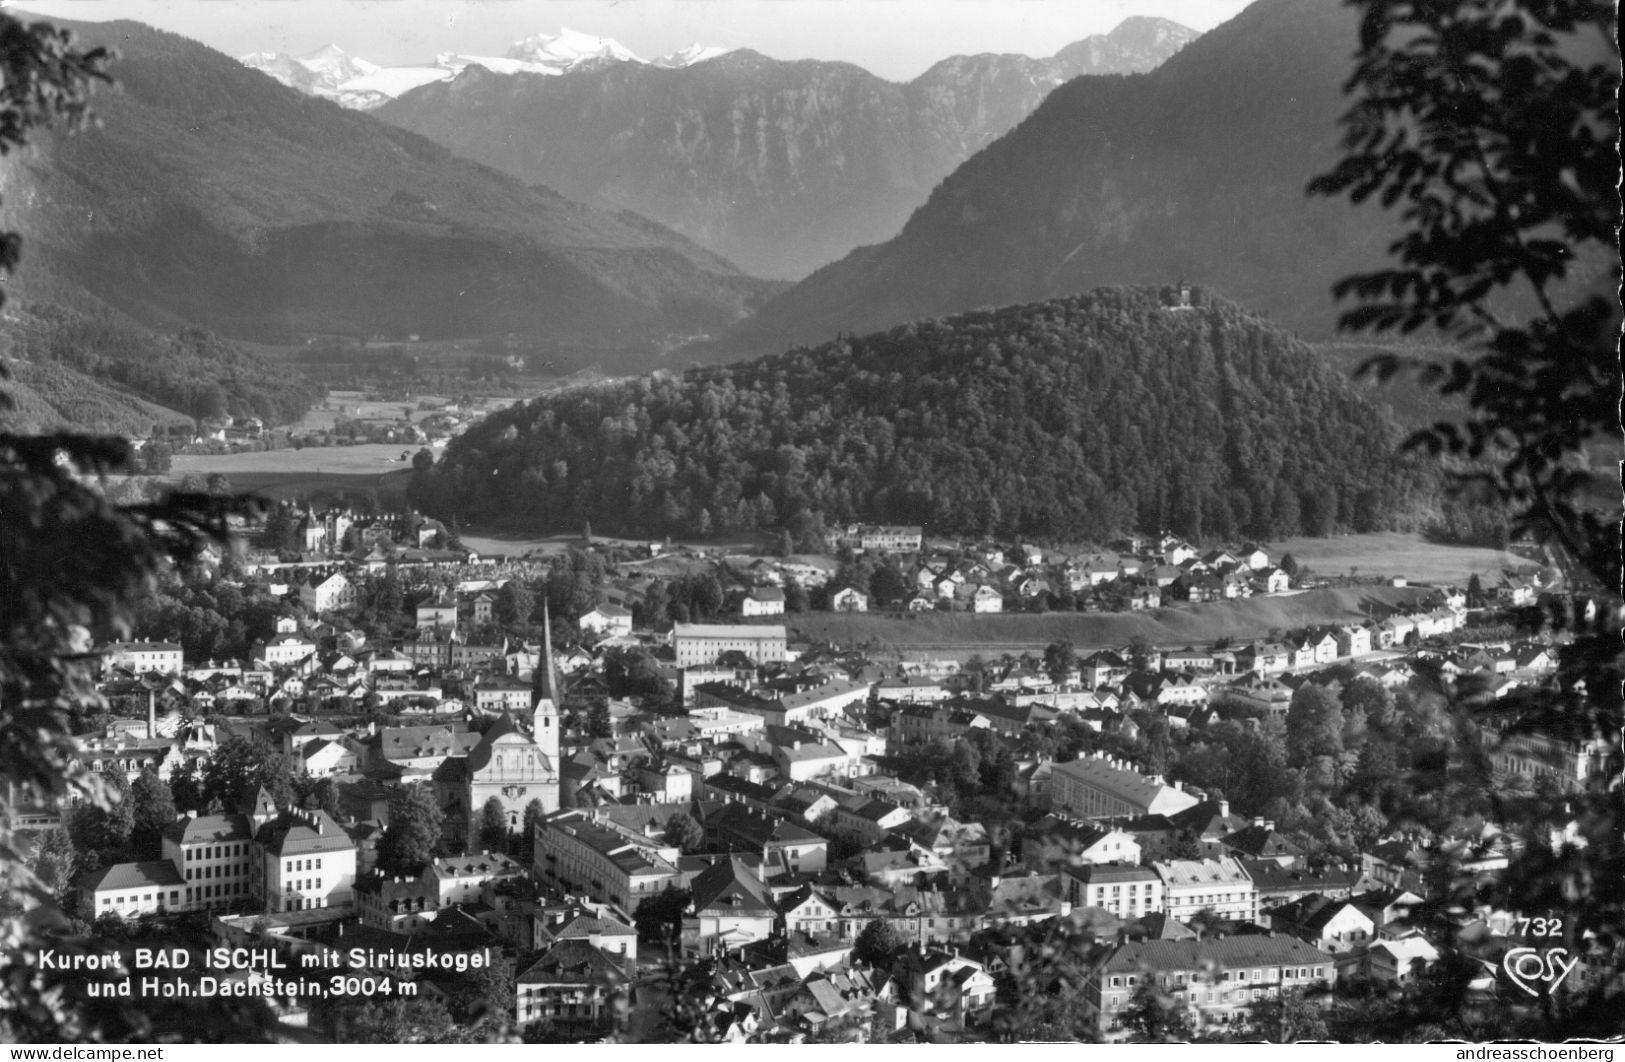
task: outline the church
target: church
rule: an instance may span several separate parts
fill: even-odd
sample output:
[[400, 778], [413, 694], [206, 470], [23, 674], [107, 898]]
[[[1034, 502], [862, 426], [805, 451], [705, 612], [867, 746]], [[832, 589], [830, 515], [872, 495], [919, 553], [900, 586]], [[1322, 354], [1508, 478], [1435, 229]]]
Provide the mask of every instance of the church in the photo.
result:
[[525, 810], [532, 800], [539, 800], [546, 813], [559, 810], [560, 695], [551, 642], [550, 620], [544, 610], [544, 636], [542, 650], [533, 674], [532, 725], [528, 732], [510, 711], [504, 711], [465, 757], [447, 759], [435, 773], [434, 781], [446, 816], [444, 832], [448, 840], [462, 840], [473, 845], [485, 803], [494, 797], [502, 804], [511, 831], [521, 830]]

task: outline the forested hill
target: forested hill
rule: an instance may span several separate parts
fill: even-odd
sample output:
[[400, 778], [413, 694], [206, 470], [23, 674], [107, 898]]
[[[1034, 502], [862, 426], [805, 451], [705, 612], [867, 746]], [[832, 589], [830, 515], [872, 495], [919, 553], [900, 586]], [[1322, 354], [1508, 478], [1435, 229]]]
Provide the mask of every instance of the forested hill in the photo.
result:
[[1394, 459], [1398, 430], [1387, 416], [1315, 359], [1308, 347], [1255, 315], [1196, 290], [1193, 309], [1170, 309], [1170, 292], [1143, 288], [1098, 290], [1085, 295], [928, 321], [745, 363], [621, 381], [537, 400], [497, 414], [452, 443], [442, 461], [413, 484], [414, 500], [424, 509], [474, 522], [522, 527], [577, 527], [588, 520], [595, 531], [659, 536], [784, 527], [806, 540], [822, 525], [856, 520], [926, 524], [929, 531], [1102, 538], [1126, 530], [1170, 528], [1195, 537], [1274, 536], [1389, 527], [1406, 519], [1423, 483], [1421, 474]]
[[162, 337], [107, 315], [89, 315], [47, 304], [8, 304], [0, 336], [0, 356], [14, 376], [5, 387], [19, 405], [5, 420], [9, 430], [38, 431], [65, 426], [90, 431], [145, 436], [161, 425], [188, 425], [195, 419], [225, 416], [257, 417], [274, 426], [296, 421], [322, 397], [325, 389], [307, 377], [264, 362], [241, 347], [195, 327]]

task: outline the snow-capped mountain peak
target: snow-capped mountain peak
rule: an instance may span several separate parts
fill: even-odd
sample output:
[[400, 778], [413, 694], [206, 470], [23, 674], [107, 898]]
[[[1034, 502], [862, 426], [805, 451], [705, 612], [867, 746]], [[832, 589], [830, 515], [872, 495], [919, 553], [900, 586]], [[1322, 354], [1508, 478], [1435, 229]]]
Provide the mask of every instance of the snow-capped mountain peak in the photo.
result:
[[644, 62], [635, 53], [612, 39], [563, 28], [556, 34], [539, 33], [516, 42], [508, 50], [507, 57], [540, 67], [547, 67], [561, 73], [581, 67], [607, 62]]
[[311, 52], [297, 57], [285, 53], [259, 52], [240, 57], [239, 61], [248, 67], [262, 71], [282, 83], [313, 95], [331, 96], [346, 82], [377, 73], [381, 68], [377, 65], [349, 55], [336, 45], [330, 44]]
[[687, 67], [726, 54], [734, 49], [716, 46], [706, 46], [695, 43], [689, 46], [653, 60], [653, 65], [660, 67], [673, 68]]

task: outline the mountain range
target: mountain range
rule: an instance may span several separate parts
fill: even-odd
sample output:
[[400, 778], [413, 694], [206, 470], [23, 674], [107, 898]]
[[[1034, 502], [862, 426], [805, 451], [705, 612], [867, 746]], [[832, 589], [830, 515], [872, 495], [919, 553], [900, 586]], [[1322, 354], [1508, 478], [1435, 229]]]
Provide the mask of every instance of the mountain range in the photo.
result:
[[22, 297], [104, 313], [166, 331], [197, 324], [235, 338], [285, 342], [313, 334], [408, 336], [544, 335], [648, 363], [654, 343], [717, 329], [744, 315], [773, 286], [746, 276], [727, 261], [643, 217], [592, 209], [456, 156], [422, 137], [289, 89], [194, 41], [131, 22], [65, 23], [86, 43], [117, 45], [116, 90], [95, 93], [96, 129], [39, 137], [36, 149], [4, 160], [8, 225], [26, 234], [24, 265], [14, 290]]
[[[645, 62], [618, 42], [565, 28], [556, 34], [539, 33], [515, 42], [504, 57], [475, 56], [448, 52], [439, 54], [431, 64], [383, 66], [349, 55], [333, 43], [302, 56], [264, 52], [240, 56], [240, 63], [269, 75], [287, 86], [357, 109], [372, 109], [418, 86], [453, 79], [473, 64], [493, 73], [560, 75], [619, 62]], [[697, 44], [651, 61], [658, 68], [679, 68], [721, 55], [729, 49]]]
[[1205, 285], [1310, 337], [1328, 335], [1337, 319], [1330, 291], [1335, 279], [1383, 261], [1396, 223], [1375, 206], [1306, 197], [1306, 184], [1339, 157], [1338, 118], [1349, 105], [1341, 90], [1358, 39], [1354, 13], [1336, 0], [1259, 0], [1149, 73], [1125, 78], [1079, 78], [1059, 87], [1015, 129], [968, 160], [937, 187], [893, 239], [857, 250], [809, 277], [767, 305], [706, 357], [731, 358], [978, 307], [1035, 300], [1101, 285], [1189, 282]]
[[590, 204], [634, 211], [675, 229], [757, 275], [791, 280], [898, 229], [937, 184], [962, 162], [1016, 125], [1056, 87], [1080, 75], [1124, 74], [1154, 68], [1197, 36], [1194, 31], [1162, 19], [1134, 17], [1107, 33], [1070, 44], [1050, 58], [990, 54], [947, 58], [908, 83], [889, 82], [848, 63], [776, 60], [745, 48], [676, 67], [596, 57], [560, 77], [511, 72], [474, 62], [449, 80], [438, 78], [376, 108], [379, 118], [426, 136], [456, 153]]

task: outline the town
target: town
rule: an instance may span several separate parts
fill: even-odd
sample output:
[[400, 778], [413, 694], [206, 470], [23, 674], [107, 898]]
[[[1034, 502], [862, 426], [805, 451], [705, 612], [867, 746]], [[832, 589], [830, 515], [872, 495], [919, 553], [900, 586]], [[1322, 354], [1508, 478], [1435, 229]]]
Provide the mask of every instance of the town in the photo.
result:
[[[1294, 1038], [1373, 1022], [1362, 1001], [1406, 999], [1469, 938], [1513, 949], [1541, 910], [1437, 903], [1461, 882], [1492, 877], [1529, 843], [1562, 844], [1487, 817], [1486, 791], [1558, 794], [1583, 788], [1606, 752], [1598, 742], [1498, 732], [1490, 709], [1464, 730], [1443, 708], [1449, 695], [1490, 707], [1557, 682], [1563, 641], [1516, 618], [1539, 606], [1585, 610], [1549, 568], [1460, 587], [1367, 577], [1372, 602], [1359, 620], [1188, 644], [1046, 645], [1009, 653], [993, 642], [958, 654], [812, 642], [795, 634], [798, 620], [870, 612], [901, 624], [925, 613], [1136, 613], [1314, 593], [1331, 581], [1258, 544], [1200, 546], [1171, 535], [1075, 553], [1016, 543], [930, 541], [919, 527], [844, 526], [829, 533], [824, 554], [760, 554], [592, 538], [550, 555], [482, 556], [436, 519], [284, 504], [245, 532], [248, 549], [211, 551], [149, 601], [133, 640], [96, 647], [97, 683], [108, 709], [79, 716], [84, 762], [116, 795], [111, 811], [47, 791], [11, 794], [34, 867], [84, 937], [104, 947], [258, 948], [285, 956], [359, 956], [366, 994], [274, 998], [282, 1026], [428, 1040], [448, 1022], [513, 1027], [527, 1040], [1119, 1039], [1148, 1034]], [[1485, 1011], [1506, 1006], [1498, 963], [1475, 957], [1464, 974]], [[1079, 958], [1061, 974], [1033, 959], [1059, 933]], [[1605, 971], [1581, 957], [1568, 992]], [[1464, 781], [1469, 746], [1490, 768]], [[1149, 999], [1156, 988], [1178, 994], [1171, 1010]]]

